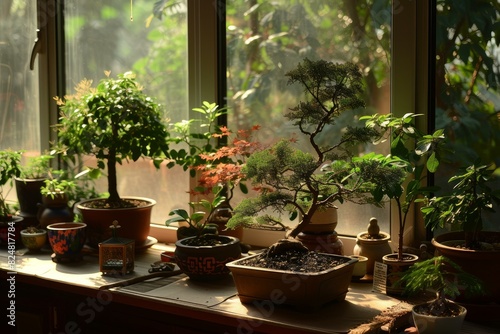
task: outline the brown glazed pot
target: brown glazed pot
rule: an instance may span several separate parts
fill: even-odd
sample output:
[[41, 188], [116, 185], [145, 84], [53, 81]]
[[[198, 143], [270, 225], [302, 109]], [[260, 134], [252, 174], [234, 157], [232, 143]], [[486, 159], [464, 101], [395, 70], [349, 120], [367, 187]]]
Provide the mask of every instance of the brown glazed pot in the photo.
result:
[[76, 206], [81, 213], [83, 222], [87, 225], [87, 242], [89, 246], [97, 249], [99, 243], [104, 241], [112, 237], [112, 231], [110, 227], [115, 219], [120, 226], [119, 237], [135, 240], [135, 249], [140, 249], [146, 242], [149, 236], [152, 208], [157, 202], [151, 199], [139, 197], [125, 197], [122, 199], [131, 199], [149, 202], [144, 206], [132, 208], [106, 209], [99, 209], [86, 207], [85, 204], [95, 199], [80, 201]]
[[197, 237], [191, 237], [176, 241], [175, 257], [175, 261], [181, 270], [193, 280], [206, 281], [211, 281], [221, 279], [227, 277], [230, 272], [226, 265], [227, 263], [235, 260], [241, 258], [241, 248], [239, 239], [230, 236], [214, 235], [214, 237], [220, 240], [223, 244], [215, 246], [194, 246], [186, 245], [187, 241]]
[[[357, 259], [347, 258], [349, 261], [345, 263], [321, 272], [313, 273], [300, 273], [241, 265], [239, 260], [228, 263], [227, 266], [231, 271], [238, 293], [239, 298], [242, 303], [250, 303], [256, 301], [268, 300], [273, 303], [291, 305], [299, 308], [308, 310], [320, 307], [327, 303], [334, 301], [341, 301], [345, 299], [352, 276], [353, 270]], [[321, 253], [326, 256], [346, 258], [340, 255]]]
[[[432, 241], [433, 246], [436, 248], [436, 252], [447, 257], [459, 265], [467, 272], [474, 275], [483, 281], [486, 291], [485, 296], [471, 296], [467, 297], [463, 293], [456, 301], [468, 303], [477, 303], [484, 304], [495, 303], [498, 310], [500, 306], [500, 284], [497, 283], [500, 276], [500, 251], [496, 250], [488, 251], [464, 249], [455, 247], [454, 245], [464, 240], [464, 232], [448, 232], [435, 237]], [[500, 243], [500, 232], [486, 231], [482, 231], [479, 235], [481, 241], [494, 244]], [[470, 312], [467, 317], [473, 316], [473, 310], [466, 306]]]

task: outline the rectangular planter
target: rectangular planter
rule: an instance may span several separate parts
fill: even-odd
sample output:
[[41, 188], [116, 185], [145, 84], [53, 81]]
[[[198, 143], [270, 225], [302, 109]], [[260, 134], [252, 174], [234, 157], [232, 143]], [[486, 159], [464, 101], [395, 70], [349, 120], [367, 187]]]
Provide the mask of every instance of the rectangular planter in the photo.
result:
[[[314, 273], [298, 273], [290, 271], [268, 269], [241, 265], [240, 263], [243, 259], [235, 260], [225, 265], [231, 270], [241, 303], [251, 303], [255, 301], [267, 300], [275, 304], [291, 305], [302, 308], [316, 308], [333, 301], [340, 301], [344, 300], [350, 283], [354, 267], [357, 260], [342, 256], [323, 253], [323, 255], [328, 256], [347, 259], [348, 262], [320, 272]], [[259, 256], [254, 254], [252, 257]]]

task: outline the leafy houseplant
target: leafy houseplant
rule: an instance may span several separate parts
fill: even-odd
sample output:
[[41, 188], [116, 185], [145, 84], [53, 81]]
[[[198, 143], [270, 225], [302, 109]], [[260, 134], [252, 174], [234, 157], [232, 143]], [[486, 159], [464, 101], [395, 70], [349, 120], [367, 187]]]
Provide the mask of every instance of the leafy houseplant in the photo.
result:
[[[457, 175], [451, 177], [450, 181], [453, 186], [451, 192], [438, 196], [429, 197], [423, 200], [424, 204], [421, 210], [427, 225], [433, 228], [439, 227], [452, 228], [452, 231], [435, 235], [432, 242], [438, 253], [449, 258], [468, 272], [472, 273], [483, 281], [487, 294], [479, 297], [463, 297], [467, 303], [472, 305], [481, 304], [478, 309], [469, 307], [469, 317], [479, 320], [487, 318], [487, 312], [480, 306], [489, 305], [497, 305], [500, 298], [500, 287], [496, 279], [500, 274], [500, 267], [491, 263], [500, 263], [500, 232], [483, 230], [482, 221], [485, 213], [493, 210], [493, 204], [500, 202], [500, 190], [494, 188], [492, 183], [495, 167], [478, 164], [462, 169]], [[497, 312], [493, 310], [489, 314]]]
[[11, 240], [17, 237], [17, 231], [22, 230], [15, 225], [17, 223], [23, 220], [23, 218], [18, 216], [14, 216], [7, 202], [6, 201], [7, 195], [5, 187], [8, 183], [12, 181], [14, 177], [18, 177], [21, 173], [21, 152], [8, 150], [2, 150], [0, 153], [0, 237], [0, 245], [7, 244]]
[[7, 183], [12, 182], [13, 177], [19, 177], [21, 174], [21, 152], [8, 150], [0, 151], [0, 221], [4, 222], [12, 220], [12, 213], [6, 201], [5, 187]]
[[[189, 202], [190, 206], [193, 211], [190, 215], [185, 209], [176, 209], [170, 212], [171, 218], [166, 221], [167, 225], [177, 222], [185, 222], [189, 225], [179, 227], [177, 231], [178, 239], [176, 243], [175, 254], [175, 261], [183, 272], [187, 274], [191, 279], [200, 280], [215, 280], [225, 278], [229, 274], [229, 270], [226, 266], [227, 263], [240, 258], [241, 254], [240, 240], [234, 237], [225, 235], [218, 235], [218, 230], [217, 225], [210, 223], [212, 217], [216, 210], [227, 198], [221, 195], [222, 187], [214, 188], [214, 199], [211, 201], [203, 199], [199, 202]], [[196, 211], [200, 206], [205, 211]]]
[[[203, 237], [207, 234], [218, 234], [217, 226], [210, 223], [210, 218], [213, 214], [216, 208], [227, 199], [220, 194], [222, 189], [220, 186], [215, 192], [214, 200], [210, 201], [205, 198], [198, 202], [190, 202], [189, 205], [193, 213], [189, 214], [185, 209], [175, 209], [170, 212], [168, 216], [174, 216], [166, 221], [167, 226], [175, 223], [184, 222], [188, 224], [188, 226], [180, 226], [177, 231], [178, 239], [179, 240], [189, 237], [195, 237], [190, 241], [191, 245], [197, 242], [197, 245], [209, 245], [210, 242], [212, 246], [218, 243], [216, 239], [208, 237]], [[200, 207], [205, 211], [199, 211]]]
[[400, 118], [392, 115], [375, 115], [360, 118], [366, 120], [368, 126], [380, 128], [384, 131], [390, 131], [391, 141], [391, 147], [390, 156], [393, 163], [406, 171], [406, 177], [400, 183], [390, 187], [379, 184], [370, 191], [376, 200], [380, 200], [385, 196], [394, 201], [398, 210], [398, 241], [397, 256], [398, 260], [403, 259], [404, 236], [407, 219], [413, 204], [420, 198], [437, 189], [424, 185], [428, 173], [434, 173], [439, 166], [444, 139], [443, 130], [438, 130], [429, 135], [422, 134], [414, 125], [414, 120], [419, 114], [409, 113]]
[[[94, 246], [108, 237], [110, 223], [117, 219], [122, 227], [123, 237], [135, 239], [137, 247], [146, 240], [149, 232], [150, 214], [154, 201], [138, 198], [122, 199], [117, 190], [117, 181], [116, 166], [126, 160], [136, 161], [144, 156], [152, 159], [155, 167], [159, 168], [161, 163], [168, 152], [168, 132], [162, 120], [163, 115], [160, 106], [150, 97], [144, 94], [141, 87], [131, 72], [120, 74], [115, 78], [111, 78], [108, 71], [106, 77], [93, 89], [90, 81], [84, 80], [77, 85], [76, 94], [56, 99], [61, 111], [60, 122], [57, 126], [58, 136], [57, 149], [67, 155], [91, 155], [96, 157], [98, 169], [106, 169], [107, 175], [109, 197], [104, 200], [87, 201], [81, 202], [78, 206], [88, 227], [89, 239]], [[141, 224], [133, 220], [140, 219], [124, 209], [138, 207], [146, 214]], [[113, 208], [126, 212], [123, 218], [116, 218], [118, 211], [113, 210], [113, 217], [98, 218], [105, 210]], [[96, 227], [87, 215], [89, 206], [100, 209], [99, 213], [93, 212], [95, 221], [103, 221], [102, 226]]]
[[[443, 256], [438, 256], [415, 264], [406, 271], [401, 278], [400, 284], [404, 285], [404, 294], [412, 296], [422, 296], [423, 293], [432, 292], [436, 293], [436, 298], [432, 301], [414, 306], [412, 311], [415, 324], [421, 333], [458, 333], [462, 323], [466, 314], [466, 309], [452, 301], [464, 291], [467, 294], [479, 295], [484, 293], [484, 288], [482, 283], [478, 278], [471, 274], [466, 272], [458, 265], [451, 260]], [[443, 318], [441, 321], [437, 318]]]
[[[464, 169], [458, 174], [449, 178], [449, 183], [454, 184], [451, 193], [447, 195], [430, 197], [425, 200], [425, 206], [421, 208], [426, 225], [434, 229], [437, 227], [457, 226], [466, 233], [463, 247], [469, 249], [481, 250], [480, 232], [483, 228], [482, 216], [486, 211], [494, 212], [493, 208], [493, 204], [500, 204], [500, 189], [494, 189], [489, 186], [489, 180], [491, 180], [495, 170], [492, 166], [480, 165], [478, 164], [469, 166]], [[487, 249], [492, 249], [494, 246], [490, 244]]]
[[[26, 163], [21, 165], [21, 175], [15, 179], [16, 192], [20, 209], [19, 215], [23, 217], [25, 225], [38, 225], [37, 217], [38, 206], [42, 201], [40, 190], [44, 183], [44, 180], [47, 178], [51, 168], [50, 164], [54, 156], [47, 154], [43, 154], [38, 156], [28, 157]], [[23, 156], [26, 154], [23, 151]]]

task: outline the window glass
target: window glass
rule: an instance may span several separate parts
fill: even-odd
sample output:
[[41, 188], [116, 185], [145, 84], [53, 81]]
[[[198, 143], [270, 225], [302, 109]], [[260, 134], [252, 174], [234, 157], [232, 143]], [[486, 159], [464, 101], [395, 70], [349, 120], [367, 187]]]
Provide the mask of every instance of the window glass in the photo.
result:
[[[498, 25], [500, 14], [500, 4], [497, 0], [483, 1], [464, 1], [438, 0], [436, 10], [436, 88], [435, 97], [436, 105], [435, 128], [445, 128], [451, 154], [447, 157], [447, 164], [443, 165], [435, 179], [436, 184], [444, 188], [449, 188], [448, 180], [458, 169], [472, 164], [478, 159], [484, 164], [493, 164], [500, 167], [500, 119], [499, 115], [500, 105], [500, 39]], [[497, 223], [500, 218], [500, 211], [497, 205], [497, 214], [486, 213], [483, 222], [485, 229], [500, 229]], [[500, 187], [498, 180], [493, 187]]]
[[[145, 93], [153, 97], [163, 105], [166, 123], [188, 118], [187, 87], [187, 31], [186, 0], [153, 2], [144, 0], [124, 1], [120, 0], [84, 1], [65, 1], [64, 27], [65, 31], [65, 57], [66, 91], [70, 94], [74, 92], [73, 87], [84, 78], [93, 80], [95, 85], [104, 75], [104, 71], [110, 71], [112, 76], [132, 70], [137, 76], [137, 81], [144, 86]], [[163, 223], [171, 209], [183, 205], [189, 201], [189, 175], [178, 168], [169, 170], [164, 167], [159, 170], [155, 169], [150, 161], [141, 159], [136, 162], [124, 163], [118, 170], [118, 190], [121, 196], [140, 196], [155, 199], [157, 203], [153, 210], [152, 222]], [[106, 191], [105, 181], [103, 177], [99, 182], [99, 191]], [[96, 162], [89, 160], [86, 162], [91, 165]]]
[[[30, 57], [37, 35], [37, 24], [36, 1], [2, 1], [0, 9], [0, 149], [25, 150], [25, 156], [39, 155], [41, 149], [40, 138], [40, 116], [38, 82], [38, 62], [34, 58], [33, 66], [30, 70]], [[14, 191], [9, 193], [9, 200], [17, 201]]]
[[37, 37], [36, 2], [30, 1], [9, 1], [1, 3], [2, 9], [0, 15], [0, 138], [0, 149], [8, 148], [39, 152], [40, 146], [38, 78], [38, 65], [36, 61], [33, 62], [34, 69], [30, 69], [30, 58], [34, 42]]
[[[288, 86], [285, 73], [292, 69], [306, 57], [312, 60], [321, 59], [336, 62], [353, 62], [358, 64], [364, 75], [366, 108], [362, 114], [390, 113], [390, 46], [391, 24], [391, 1], [385, 0], [341, 1], [311, 0], [233, 0], [227, 2], [227, 31], [226, 35], [227, 51], [227, 102], [230, 112], [228, 118], [229, 128], [247, 129], [256, 124], [261, 125], [257, 139], [265, 143], [297, 134], [297, 130], [290, 123], [286, 123], [282, 113], [298, 104], [301, 93], [296, 86]], [[370, 218], [374, 216], [378, 218], [382, 230], [389, 232], [389, 206], [381, 210], [369, 205], [341, 204], [338, 211], [339, 221], [337, 233], [347, 235], [355, 235], [365, 230]], [[361, 113], [341, 118], [336, 127], [324, 131], [324, 141], [335, 137], [346, 125], [355, 123]], [[362, 147], [359, 154], [375, 149], [372, 147]], [[376, 150], [387, 151], [388, 147], [377, 146]]]

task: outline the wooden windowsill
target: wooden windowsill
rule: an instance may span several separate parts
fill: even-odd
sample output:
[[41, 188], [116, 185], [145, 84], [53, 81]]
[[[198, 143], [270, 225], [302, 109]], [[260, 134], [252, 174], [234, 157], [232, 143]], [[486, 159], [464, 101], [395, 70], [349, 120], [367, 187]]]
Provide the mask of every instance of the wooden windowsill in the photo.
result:
[[9, 255], [6, 249], [0, 250], [1, 272], [2, 279], [14, 276], [16, 281], [25, 286], [39, 286], [71, 293], [77, 296], [98, 296], [104, 293], [111, 294], [109, 298], [113, 303], [142, 310], [160, 312], [166, 315], [176, 315], [225, 328], [231, 329], [230, 333], [345, 333], [361, 324], [370, 320], [383, 311], [400, 303], [397, 299], [371, 291], [371, 285], [367, 283], [352, 283], [345, 301], [327, 305], [318, 310], [301, 310], [275, 305], [268, 301], [257, 302], [249, 304], [241, 304], [230, 276], [227, 281], [211, 283], [203, 283], [191, 281], [183, 274], [167, 278], [157, 278], [142, 282], [104, 290], [103, 286], [147, 275], [151, 264], [160, 260], [160, 252], [173, 250], [172, 245], [159, 243], [136, 255], [134, 273], [121, 277], [112, 277], [104, 276], [99, 272], [98, 257], [94, 252], [86, 251], [82, 261], [78, 263], [64, 264], [52, 262], [50, 249], [36, 254], [28, 254], [25, 249], [17, 249], [14, 268], [8, 267]]

